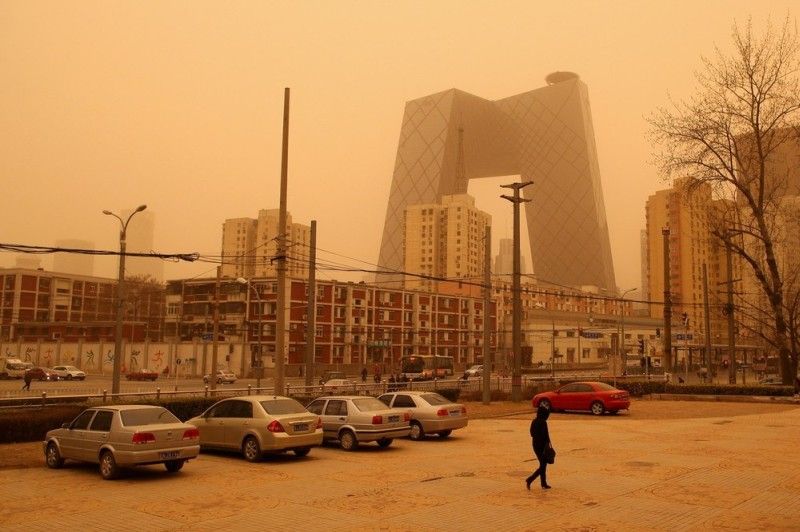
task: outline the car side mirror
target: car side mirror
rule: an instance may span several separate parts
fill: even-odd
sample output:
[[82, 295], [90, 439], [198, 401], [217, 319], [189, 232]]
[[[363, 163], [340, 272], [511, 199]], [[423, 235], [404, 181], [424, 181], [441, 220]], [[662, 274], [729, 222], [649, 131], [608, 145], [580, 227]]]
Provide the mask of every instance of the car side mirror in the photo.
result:
[[64, 422], [66, 423], [62, 423], [61, 428], [66, 429], [71, 429], [70, 424], [69, 422]]

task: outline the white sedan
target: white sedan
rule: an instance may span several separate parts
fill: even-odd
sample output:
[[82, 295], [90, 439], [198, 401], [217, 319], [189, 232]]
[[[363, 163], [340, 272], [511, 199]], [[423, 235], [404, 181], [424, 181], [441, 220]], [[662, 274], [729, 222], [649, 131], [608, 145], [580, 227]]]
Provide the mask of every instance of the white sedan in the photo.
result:
[[53, 366], [52, 371], [58, 375], [60, 379], [65, 380], [83, 380], [87, 377], [85, 373], [74, 366], [64, 365], [59, 366]]

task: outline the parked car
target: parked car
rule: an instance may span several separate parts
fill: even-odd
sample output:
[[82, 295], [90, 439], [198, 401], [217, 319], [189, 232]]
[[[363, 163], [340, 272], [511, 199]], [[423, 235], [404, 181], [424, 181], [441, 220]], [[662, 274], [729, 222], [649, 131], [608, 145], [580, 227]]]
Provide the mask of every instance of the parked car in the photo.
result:
[[214, 404], [201, 415], [189, 420], [188, 423], [197, 426], [200, 432], [200, 444], [202, 448], [211, 448], [233, 450], [241, 452], [246, 460], [253, 462], [258, 461], [264, 453], [292, 451], [298, 456], [306, 456], [312, 447], [320, 445], [323, 440], [322, 422], [319, 416], [311, 413], [301, 404], [292, 398], [279, 396], [255, 395], [225, 399]]
[[483, 372], [483, 365], [474, 365], [465, 370], [464, 375], [468, 377], [478, 377], [482, 376]]
[[121, 468], [163, 463], [168, 472], [174, 473], [182, 468], [185, 462], [194, 458], [199, 454], [199, 432], [195, 426], [182, 422], [169, 411], [162, 407], [145, 405], [117, 405], [86, 409], [70, 423], [66, 423], [60, 428], [47, 432], [43, 445], [47, 467], [60, 468], [66, 459], [95, 463], [99, 463], [101, 476], [108, 480], [118, 477]]
[[311, 402], [307, 408], [310, 412], [321, 416], [325, 440], [338, 440], [343, 450], [350, 451], [356, 449], [360, 443], [377, 442], [380, 447], [388, 447], [395, 438], [407, 436], [410, 430], [410, 413], [389, 409], [384, 403], [373, 397], [349, 396], [330, 396], [319, 398]]
[[351, 393], [355, 391], [357, 383], [351, 380], [340, 378], [330, 379], [322, 385], [323, 393], [330, 394], [336, 394]]
[[25, 372], [28, 368], [24, 362], [17, 358], [11, 357], [0, 356], [0, 379], [15, 379], [22, 378]]
[[340, 371], [335, 371], [327, 370], [323, 372], [323, 373], [319, 381], [321, 385], [326, 383], [332, 379], [346, 379], [345, 373]]
[[137, 371], [131, 371], [126, 374], [126, 378], [129, 380], [146, 380], [155, 381], [159, 376], [158, 372], [144, 368]]
[[62, 365], [58, 366], [55, 366], [51, 369], [63, 380], [83, 380], [87, 377], [85, 373], [74, 366], [66, 365]]
[[32, 380], [45, 381], [55, 381], [60, 380], [59, 375], [54, 371], [48, 368], [42, 367], [34, 367], [26, 371], [27, 374], [31, 375]]
[[[219, 369], [217, 372], [216, 382], [219, 384], [224, 383], [234, 383], [237, 379], [236, 375], [232, 372], [228, 370], [223, 369]], [[204, 376], [203, 379], [204, 383], [208, 384], [211, 380], [210, 374]]]
[[420, 440], [427, 434], [435, 433], [444, 438], [448, 437], [453, 431], [467, 426], [468, 420], [466, 409], [462, 404], [454, 403], [436, 392], [422, 391], [402, 391], [402, 392], [382, 394], [379, 398], [386, 406], [411, 412], [409, 437], [413, 440]]
[[563, 410], [587, 410], [596, 415], [602, 415], [605, 411], [615, 415], [619, 410], [627, 410], [630, 406], [630, 398], [629, 393], [602, 382], [588, 382], [575, 382], [567, 384], [554, 391], [543, 392], [533, 397], [532, 402], [533, 407], [544, 406], [554, 411]]

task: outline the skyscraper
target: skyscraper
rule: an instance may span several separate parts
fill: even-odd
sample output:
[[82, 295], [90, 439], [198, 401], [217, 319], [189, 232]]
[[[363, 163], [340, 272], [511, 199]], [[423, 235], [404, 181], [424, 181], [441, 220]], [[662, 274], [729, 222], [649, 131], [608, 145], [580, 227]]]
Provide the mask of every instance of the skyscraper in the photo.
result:
[[[71, 253], [62, 252], [54, 254], [53, 265], [53, 271], [59, 273], [65, 273], [90, 276], [94, 276], [94, 256], [87, 254]], [[94, 242], [76, 239], [64, 239], [56, 241], [55, 245], [59, 248], [81, 249], [94, 250]]]
[[[155, 252], [154, 240], [155, 224], [155, 212], [146, 210], [137, 213], [131, 220], [127, 227], [126, 233], [127, 241], [127, 253], [146, 253]], [[126, 269], [125, 278], [135, 276], [148, 276], [159, 282], [164, 282], [164, 264], [162, 259], [147, 257], [127, 257], [125, 264]], [[133, 211], [127, 210], [122, 212], [122, 218], [126, 221]]]
[[[499, 239], [499, 252], [495, 259], [494, 268], [492, 272], [493, 275], [507, 275], [509, 276], [513, 274], [513, 239], [507, 238]], [[520, 258], [520, 273], [527, 273], [525, 257], [521, 255]]]
[[593, 285], [613, 291], [616, 287], [587, 90], [575, 73], [557, 72], [546, 77], [547, 86], [497, 101], [487, 100], [453, 88], [406, 103], [378, 262], [381, 267], [393, 272], [403, 269], [402, 225], [405, 208], [412, 205], [440, 203], [442, 196], [467, 193], [468, 179], [519, 174], [522, 181], [533, 181], [535, 185], [524, 188], [525, 197], [535, 200], [525, 206], [534, 273], [543, 280], [566, 285]]

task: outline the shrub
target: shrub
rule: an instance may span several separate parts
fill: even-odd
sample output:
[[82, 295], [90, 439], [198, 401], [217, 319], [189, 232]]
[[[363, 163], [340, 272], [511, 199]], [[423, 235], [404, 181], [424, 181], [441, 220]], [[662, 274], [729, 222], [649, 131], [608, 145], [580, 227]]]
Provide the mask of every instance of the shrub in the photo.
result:
[[3, 410], [0, 414], [0, 443], [13, 443], [35, 441], [43, 441], [47, 431], [60, 427], [63, 423], [70, 422], [81, 412], [85, 409], [84, 405], [69, 404], [71, 405], [58, 405], [43, 407], [27, 407], [16, 409]]

